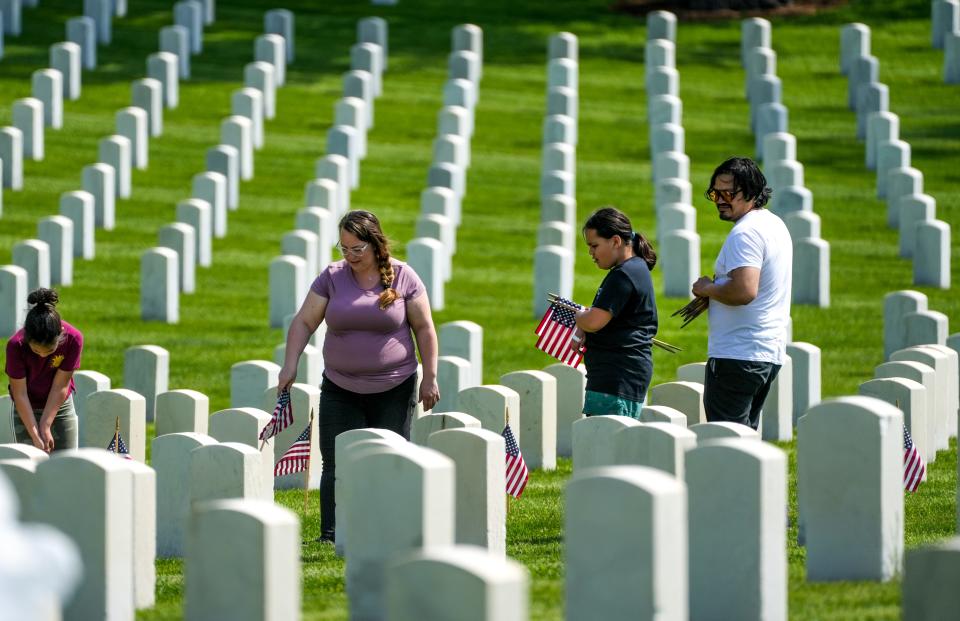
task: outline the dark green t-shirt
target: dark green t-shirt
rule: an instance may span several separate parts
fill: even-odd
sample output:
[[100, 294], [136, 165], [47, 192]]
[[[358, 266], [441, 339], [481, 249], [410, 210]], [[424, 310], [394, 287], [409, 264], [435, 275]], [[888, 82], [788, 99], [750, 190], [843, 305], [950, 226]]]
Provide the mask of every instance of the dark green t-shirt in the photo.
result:
[[644, 400], [653, 370], [651, 351], [652, 340], [658, 330], [658, 321], [654, 290], [649, 268], [641, 257], [633, 257], [609, 271], [597, 292], [592, 306], [610, 312], [613, 316], [609, 323], [598, 331], [586, 335], [585, 363], [587, 374], [587, 390], [620, 396], [635, 401]]

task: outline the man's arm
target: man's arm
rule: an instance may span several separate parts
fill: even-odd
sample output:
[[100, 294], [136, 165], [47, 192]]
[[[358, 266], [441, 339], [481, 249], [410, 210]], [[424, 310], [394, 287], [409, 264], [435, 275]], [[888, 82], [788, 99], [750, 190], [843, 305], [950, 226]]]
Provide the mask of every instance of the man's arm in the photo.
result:
[[692, 293], [696, 296], [714, 299], [723, 304], [730, 306], [738, 306], [750, 304], [758, 295], [760, 272], [759, 268], [746, 266], [732, 270], [729, 274], [729, 280], [721, 284], [717, 284], [710, 278], [703, 276], [692, 285]]

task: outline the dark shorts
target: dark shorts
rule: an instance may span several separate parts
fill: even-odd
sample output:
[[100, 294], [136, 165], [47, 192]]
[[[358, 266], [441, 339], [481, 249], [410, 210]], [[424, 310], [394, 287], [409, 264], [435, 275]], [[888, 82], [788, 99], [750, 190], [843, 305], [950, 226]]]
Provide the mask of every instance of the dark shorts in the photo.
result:
[[708, 422], [733, 422], [749, 426], [756, 430], [759, 426], [761, 410], [772, 383], [778, 375], [781, 366], [773, 363], [719, 358], [709, 358], [705, 369], [704, 406]]

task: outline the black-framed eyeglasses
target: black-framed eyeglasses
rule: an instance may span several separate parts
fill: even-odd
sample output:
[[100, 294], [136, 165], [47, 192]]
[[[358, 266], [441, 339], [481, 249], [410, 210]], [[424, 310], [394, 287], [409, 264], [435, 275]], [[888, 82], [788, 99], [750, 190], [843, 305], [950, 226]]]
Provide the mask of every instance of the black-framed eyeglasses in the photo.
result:
[[369, 242], [361, 246], [349, 247], [345, 247], [341, 244], [337, 244], [336, 248], [341, 254], [345, 256], [349, 254], [353, 256], [357, 256], [362, 255], [364, 251], [369, 247]]
[[733, 201], [733, 200], [740, 191], [739, 189], [720, 189], [712, 187], [705, 191], [704, 196], [709, 200], [716, 203], [722, 199], [723, 201], [728, 203]]

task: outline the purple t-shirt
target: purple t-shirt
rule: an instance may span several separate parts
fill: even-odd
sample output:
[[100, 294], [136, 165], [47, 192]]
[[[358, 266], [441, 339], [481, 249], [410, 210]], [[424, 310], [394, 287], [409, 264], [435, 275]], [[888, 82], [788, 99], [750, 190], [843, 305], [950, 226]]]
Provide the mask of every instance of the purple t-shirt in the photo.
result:
[[416, 372], [417, 361], [410, 324], [407, 319], [406, 304], [424, 292], [424, 285], [413, 269], [403, 262], [391, 258], [395, 276], [393, 286], [400, 296], [386, 309], [381, 311], [377, 301], [385, 288], [379, 283], [371, 289], [364, 289], [358, 284], [348, 263], [342, 260], [331, 264], [315, 279], [311, 286], [312, 291], [328, 300], [325, 315], [327, 329], [323, 345], [324, 373], [337, 386], [353, 392], [367, 394], [383, 392], [395, 387]]
[[[63, 331], [61, 340], [55, 351], [47, 357], [40, 357], [31, 350], [22, 328], [11, 337], [6, 346], [6, 361], [5, 372], [10, 379], [26, 379], [29, 400], [32, 408], [39, 411], [45, 407], [57, 370], [74, 371], [79, 370], [83, 343], [83, 336], [80, 331], [65, 321], [61, 320]], [[75, 393], [74, 381], [71, 377], [68, 395]]]

